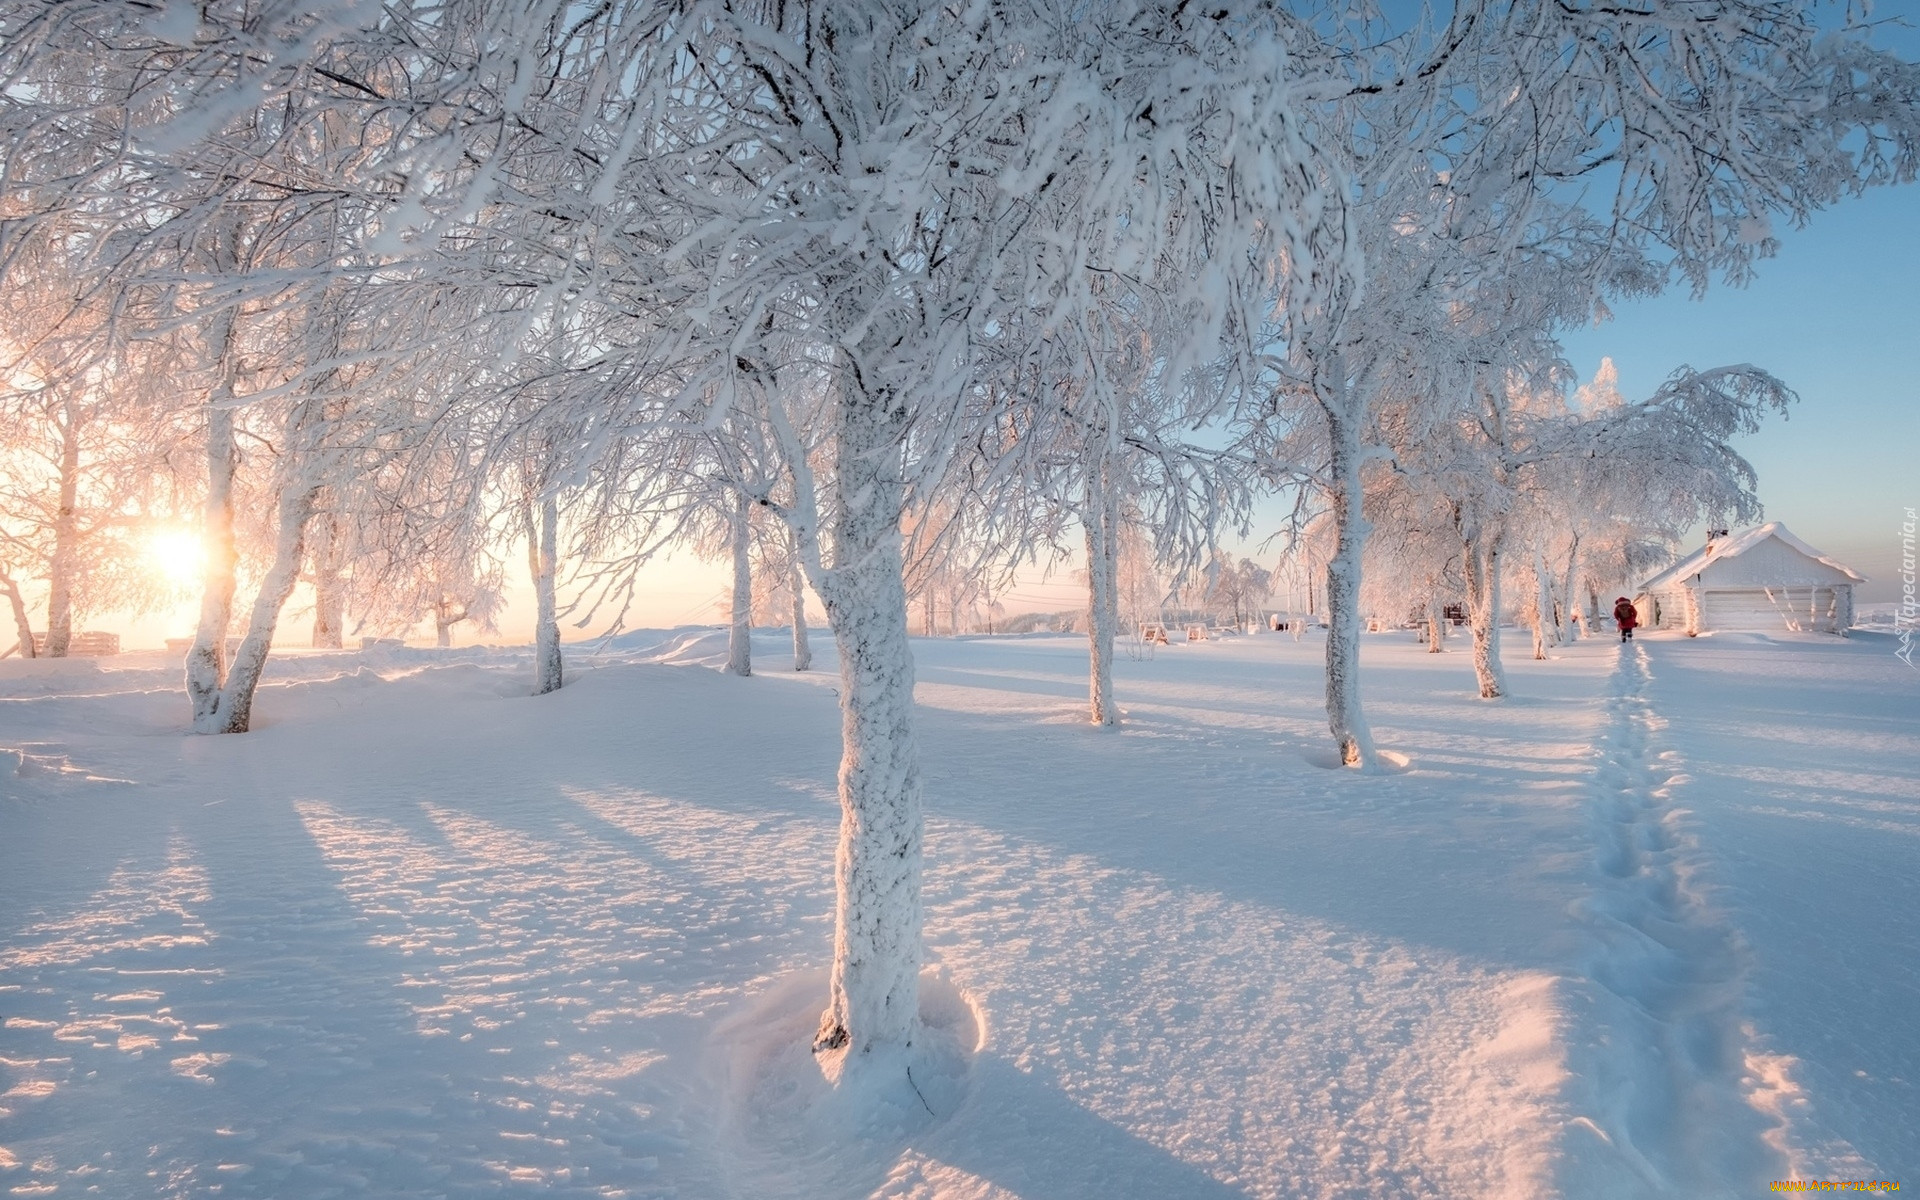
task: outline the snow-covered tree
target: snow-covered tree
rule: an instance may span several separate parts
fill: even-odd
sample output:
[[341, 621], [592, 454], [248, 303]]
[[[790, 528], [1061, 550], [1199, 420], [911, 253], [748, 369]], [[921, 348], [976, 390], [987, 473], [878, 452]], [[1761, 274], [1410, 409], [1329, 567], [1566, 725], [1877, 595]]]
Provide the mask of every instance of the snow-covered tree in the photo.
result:
[[1205, 597], [1221, 621], [1242, 629], [1272, 592], [1272, 576], [1269, 570], [1246, 558], [1235, 559], [1231, 554], [1219, 554], [1210, 562], [1205, 573]]
[[[900, 537], [903, 514], [934, 493], [961, 450], [1014, 462], [1046, 400], [997, 383], [1049, 329], [1035, 308], [1066, 320], [1086, 308], [1086, 264], [1113, 270], [1179, 261], [1184, 270], [1160, 281], [1195, 297], [1201, 319], [1182, 356], [1205, 350], [1243, 311], [1234, 303], [1261, 268], [1313, 270], [1329, 203], [1295, 109], [1278, 14], [1263, 8], [1233, 19], [1146, 6], [1098, 10], [1088, 23], [1061, 24], [1041, 8], [855, 5], [792, 6], [763, 24], [736, 10], [714, 10], [693, 39], [724, 118], [661, 133], [652, 179], [668, 179], [699, 233], [676, 244], [656, 293], [685, 313], [664, 350], [715, 403], [728, 405], [747, 383], [768, 399], [768, 422], [793, 480], [788, 519], [834, 631], [842, 669], [845, 743], [836, 965], [817, 1048], [851, 1060], [912, 1043], [917, 1021], [920, 815]], [[831, 478], [817, 480], [782, 405], [795, 373], [816, 375], [833, 463]]]
[[[166, 400], [168, 383], [178, 369], [176, 341], [140, 324], [136, 301], [108, 299], [87, 286], [85, 248], [103, 232], [80, 223], [62, 223], [18, 250], [12, 269], [0, 278], [0, 299], [12, 317], [0, 369], [0, 500], [0, 539], [19, 578], [45, 580], [45, 655], [64, 657], [79, 613], [142, 610], [163, 598], [171, 583], [157, 575], [147, 553], [153, 533], [171, 525], [185, 497], [171, 459], [181, 448], [187, 432]], [[27, 657], [35, 653], [31, 641], [22, 642]]]
[[757, 626], [790, 625], [793, 649], [793, 670], [803, 672], [810, 669], [812, 656], [809, 638], [805, 573], [788, 527], [771, 516], [763, 506], [753, 508], [754, 520], [753, 550], [756, 564], [751, 573], [753, 624]]
[[[1771, 220], [1795, 219], [1868, 185], [1912, 179], [1920, 146], [1920, 79], [1910, 65], [1870, 47], [1860, 29], [1829, 36], [1805, 9], [1755, 0], [1720, 0], [1676, 10], [1627, 6], [1512, 5], [1479, 0], [1453, 5], [1442, 23], [1390, 30], [1367, 8], [1352, 30], [1328, 16], [1324, 62], [1350, 86], [1332, 95], [1342, 174], [1353, 181], [1355, 224], [1368, 265], [1364, 286], [1335, 286], [1320, 302], [1288, 305], [1276, 373], [1291, 404], [1264, 404], [1256, 416], [1281, 412], [1317, 427], [1318, 452], [1296, 455], [1286, 473], [1323, 491], [1338, 543], [1327, 567], [1329, 721], [1345, 761], [1363, 766], [1372, 754], [1357, 683], [1360, 558], [1370, 526], [1364, 513], [1365, 464], [1382, 450], [1375, 425], [1386, 391], [1426, 390], [1425, 407], [1443, 415], [1451, 397], [1482, 397], [1492, 382], [1418, 380], [1418, 367], [1472, 367], [1493, 378], [1525, 365], [1511, 354], [1461, 353], [1442, 344], [1461, 304], [1495, 324], [1505, 316], [1499, 300], [1523, 300], [1519, 331], [1539, 335], [1602, 310], [1607, 297], [1650, 294], [1678, 278], [1700, 289], [1716, 273], [1739, 281], [1772, 247]], [[1484, 555], [1468, 572], [1483, 593], [1498, 564]]]
[[529, 486], [523, 509], [528, 546], [529, 572], [536, 596], [535, 629], [535, 695], [549, 694], [563, 686], [564, 668], [558, 623], [557, 577], [559, 552], [560, 508], [559, 499], [551, 490]]

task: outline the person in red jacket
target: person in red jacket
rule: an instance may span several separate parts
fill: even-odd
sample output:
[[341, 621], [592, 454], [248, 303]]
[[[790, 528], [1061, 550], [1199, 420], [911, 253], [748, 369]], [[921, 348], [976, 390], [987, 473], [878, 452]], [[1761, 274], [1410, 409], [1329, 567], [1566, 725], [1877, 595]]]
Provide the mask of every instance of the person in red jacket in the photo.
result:
[[1613, 613], [1623, 641], [1631, 640], [1633, 629], [1639, 624], [1637, 609], [1626, 596], [1618, 597]]

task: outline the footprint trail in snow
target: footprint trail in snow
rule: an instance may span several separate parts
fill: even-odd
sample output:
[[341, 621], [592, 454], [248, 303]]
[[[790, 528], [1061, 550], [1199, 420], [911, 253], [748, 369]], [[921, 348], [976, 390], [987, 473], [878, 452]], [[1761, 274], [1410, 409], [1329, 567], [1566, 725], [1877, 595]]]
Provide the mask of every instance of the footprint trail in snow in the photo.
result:
[[1652, 669], [1644, 646], [1622, 645], [1607, 701], [1590, 801], [1590, 825], [1596, 847], [1594, 892], [1574, 909], [1592, 945], [1570, 1001], [1578, 1034], [1570, 1048], [1577, 1111], [1561, 1173], [1566, 1194], [1635, 1197], [1746, 1195], [1788, 1174], [1780, 1116], [1771, 1107], [1781, 1065], [1755, 1053], [1743, 1012], [1750, 955], [1738, 930], [1713, 902], [1704, 852], [1676, 795], [1689, 781], [1678, 754], [1662, 741], [1666, 723], [1647, 698]]

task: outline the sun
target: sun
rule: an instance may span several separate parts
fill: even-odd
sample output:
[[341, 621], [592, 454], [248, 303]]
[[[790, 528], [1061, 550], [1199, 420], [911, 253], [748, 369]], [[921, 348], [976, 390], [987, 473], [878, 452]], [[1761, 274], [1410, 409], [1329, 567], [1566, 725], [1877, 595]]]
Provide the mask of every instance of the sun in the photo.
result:
[[206, 557], [203, 538], [197, 531], [178, 527], [162, 527], [147, 535], [146, 552], [149, 570], [171, 590], [185, 591], [197, 586], [204, 578]]

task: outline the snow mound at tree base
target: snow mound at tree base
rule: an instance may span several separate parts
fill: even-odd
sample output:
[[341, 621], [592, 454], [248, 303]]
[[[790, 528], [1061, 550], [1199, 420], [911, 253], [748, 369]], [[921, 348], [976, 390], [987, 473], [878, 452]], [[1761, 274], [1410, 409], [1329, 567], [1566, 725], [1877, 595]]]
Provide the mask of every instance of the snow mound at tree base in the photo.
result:
[[921, 973], [919, 1006], [921, 1027], [911, 1047], [878, 1047], [866, 1052], [814, 1054], [810, 1048], [828, 995], [829, 979], [825, 971], [808, 972], [782, 980], [719, 1026], [713, 1038], [713, 1063], [720, 1091], [717, 1134], [730, 1161], [757, 1195], [865, 1194], [878, 1180], [869, 1177], [895, 1163], [905, 1143], [959, 1112], [969, 1094], [974, 1056], [984, 1041], [984, 1023], [976, 1004], [940, 973], [931, 969]]
[[[1411, 759], [1405, 754], [1388, 750], [1376, 750], [1373, 763], [1366, 769], [1371, 774], [1400, 774], [1411, 769]], [[1336, 749], [1323, 747], [1306, 751], [1302, 756], [1310, 765], [1331, 770], [1346, 770], [1346, 766]]]

